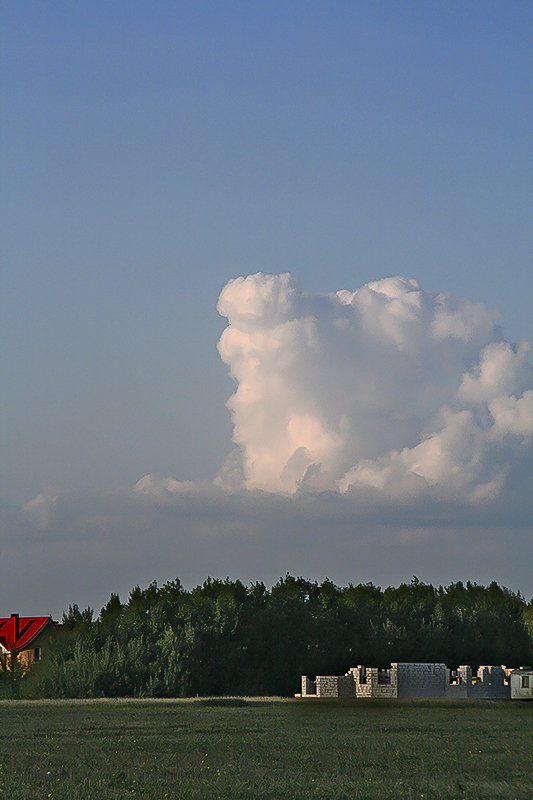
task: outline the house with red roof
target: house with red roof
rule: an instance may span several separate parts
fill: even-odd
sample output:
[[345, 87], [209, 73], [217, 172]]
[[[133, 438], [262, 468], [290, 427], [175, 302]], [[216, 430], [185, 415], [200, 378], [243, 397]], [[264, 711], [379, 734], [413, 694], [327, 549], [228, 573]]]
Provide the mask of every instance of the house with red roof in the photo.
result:
[[7, 618], [0, 618], [0, 670], [4, 667], [11, 668], [14, 658], [20, 664], [26, 667], [33, 663], [40, 661], [42, 656], [42, 649], [49, 637], [57, 631], [61, 626], [50, 617], [23, 617], [16, 613]]

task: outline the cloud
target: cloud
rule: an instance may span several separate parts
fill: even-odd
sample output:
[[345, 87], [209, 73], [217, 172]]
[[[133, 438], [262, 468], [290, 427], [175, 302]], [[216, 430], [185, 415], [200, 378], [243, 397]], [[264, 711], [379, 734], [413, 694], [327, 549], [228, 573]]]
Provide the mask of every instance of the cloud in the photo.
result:
[[327, 576], [338, 583], [375, 581], [379, 586], [411, 579], [412, 574], [437, 584], [457, 580], [498, 581], [529, 596], [533, 591], [531, 567], [533, 548], [531, 529], [532, 504], [518, 504], [512, 496], [476, 504], [419, 496], [416, 501], [386, 497], [368, 485], [343, 494], [336, 491], [299, 493], [292, 495], [243, 489], [228, 491], [209, 482], [183, 484], [147, 475], [132, 488], [92, 493], [61, 494], [49, 511], [45, 528], [27, 513], [13, 507], [0, 508], [0, 586], [5, 604], [21, 613], [60, 613], [72, 602], [101, 608], [113, 590], [124, 598], [135, 584], [147, 585], [156, 578], [160, 583], [178, 576], [188, 587], [204, 580], [207, 575], [274, 582], [288, 571], [320, 580]]
[[290, 274], [271, 275], [257, 274], [231, 280], [221, 292], [217, 309], [229, 322], [219, 341], [219, 351], [237, 385], [228, 405], [233, 419], [235, 452], [219, 477], [219, 483], [281, 493], [332, 490], [342, 494], [368, 487], [386, 498], [417, 498], [422, 495], [478, 503], [498, 497], [505, 488], [511, 465], [531, 459], [533, 430], [533, 370], [527, 359], [528, 345], [513, 346], [504, 341], [497, 311], [465, 299], [421, 289], [416, 281], [395, 277], [371, 282], [354, 291], [341, 290], [327, 295], [306, 295]]
[[218, 310], [229, 320], [218, 349], [237, 385], [229, 402], [235, 446], [215, 480], [195, 482], [145, 475], [133, 487], [90, 494], [44, 491], [21, 507], [0, 506], [0, 586], [14, 607], [32, 614], [38, 606], [58, 613], [70, 602], [103, 604], [111, 591], [127, 592], [134, 584], [180, 577], [189, 586], [211, 574], [272, 582], [287, 571], [318, 578], [396, 583], [415, 575], [437, 583], [460, 579], [495, 581], [532, 593], [533, 441], [533, 375], [526, 342], [515, 347], [504, 340], [497, 313], [481, 304], [421, 289], [415, 281], [397, 277], [372, 282], [355, 291], [342, 290], [328, 295], [306, 295], [291, 276], [258, 274], [230, 281], [220, 295]]
[[39, 528], [45, 529], [49, 523], [52, 517], [53, 510], [59, 499], [59, 495], [57, 491], [53, 492], [47, 491], [39, 494], [30, 500], [22, 506], [22, 510], [36, 523]]

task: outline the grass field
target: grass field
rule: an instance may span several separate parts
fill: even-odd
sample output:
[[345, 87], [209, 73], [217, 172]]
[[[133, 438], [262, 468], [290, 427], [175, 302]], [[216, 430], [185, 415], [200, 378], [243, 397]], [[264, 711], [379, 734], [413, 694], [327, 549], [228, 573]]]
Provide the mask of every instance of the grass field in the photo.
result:
[[504, 702], [388, 701], [207, 700], [185, 701], [108, 701], [13, 701], [0, 703], [0, 797], [9, 800], [111, 800], [135, 796], [149, 800], [285, 798], [377, 799], [392, 798], [430, 800], [502, 798], [533, 800], [533, 704]]

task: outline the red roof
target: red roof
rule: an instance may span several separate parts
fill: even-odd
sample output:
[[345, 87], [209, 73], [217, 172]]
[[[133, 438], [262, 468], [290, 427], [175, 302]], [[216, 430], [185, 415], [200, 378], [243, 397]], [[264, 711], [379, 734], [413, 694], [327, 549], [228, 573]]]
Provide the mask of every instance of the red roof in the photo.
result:
[[8, 618], [0, 618], [0, 644], [6, 650], [10, 652], [15, 652], [29, 648], [32, 642], [48, 625], [57, 626], [51, 617], [21, 617], [17, 614], [13, 614]]

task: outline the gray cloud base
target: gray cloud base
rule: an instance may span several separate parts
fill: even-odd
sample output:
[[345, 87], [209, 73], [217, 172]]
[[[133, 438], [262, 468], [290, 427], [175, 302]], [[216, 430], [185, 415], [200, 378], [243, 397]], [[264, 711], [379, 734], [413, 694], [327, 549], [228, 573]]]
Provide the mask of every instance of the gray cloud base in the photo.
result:
[[127, 592], [134, 584], [179, 577], [189, 587], [209, 575], [238, 577], [245, 581], [262, 580], [270, 584], [287, 571], [319, 579], [327, 576], [338, 582], [372, 580], [381, 585], [410, 579], [412, 573], [427, 581], [441, 583], [459, 579], [496, 580], [527, 594], [533, 592], [533, 539], [531, 535], [532, 503], [518, 505], [511, 492], [505, 501], [479, 506], [427, 501], [407, 504], [385, 503], [368, 493], [343, 497], [333, 491], [289, 497], [258, 491], [227, 492], [208, 484], [169, 491], [154, 480], [148, 492], [146, 479], [137, 490], [42, 499], [50, 505], [44, 518], [9, 506], [3, 510], [2, 565], [1, 586], [15, 609], [59, 613], [70, 602], [102, 606], [111, 591]]

